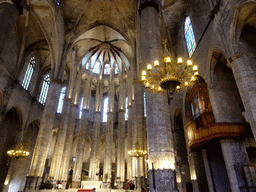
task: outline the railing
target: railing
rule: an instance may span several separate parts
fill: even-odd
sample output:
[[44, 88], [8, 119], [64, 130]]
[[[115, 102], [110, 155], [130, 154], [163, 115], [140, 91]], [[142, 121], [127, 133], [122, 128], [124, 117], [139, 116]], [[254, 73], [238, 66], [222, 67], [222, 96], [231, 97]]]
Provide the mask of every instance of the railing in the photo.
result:
[[214, 120], [213, 116], [207, 113], [201, 115], [201, 120], [200, 127], [197, 126], [195, 121], [192, 121], [188, 122], [186, 126], [185, 126], [187, 138], [188, 145], [192, 150], [201, 145], [213, 139], [225, 137], [226, 138], [239, 137], [245, 130], [243, 123], [215, 123]]

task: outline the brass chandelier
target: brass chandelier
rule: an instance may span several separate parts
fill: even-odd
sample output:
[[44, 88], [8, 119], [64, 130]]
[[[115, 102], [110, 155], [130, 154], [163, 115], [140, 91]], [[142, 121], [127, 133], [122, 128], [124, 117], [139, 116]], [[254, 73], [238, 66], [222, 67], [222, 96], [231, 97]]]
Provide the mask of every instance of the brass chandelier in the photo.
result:
[[198, 66], [192, 64], [192, 60], [187, 60], [186, 64], [183, 63], [183, 59], [178, 57], [177, 61], [176, 61], [170, 58], [172, 57], [166, 56], [162, 65], [161, 66], [158, 60], [154, 60], [154, 67], [150, 64], [147, 65], [147, 70], [143, 70], [141, 76], [141, 80], [144, 84], [145, 87], [150, 91], [156, 93], [162, 93], [166, 90], [169, 90], [171, 94], [172, 93], [176, 90], [180, 90], [181, 88], [188, 87], [192, 86], [196, 80], [198, 75], [199, 75], [198, 70]]
[[135, 147], [134, 149], [130, 149], [128, 152], [128, 156], [129, 155], [132, 157], [141, 157], [146, 155], [147, 153], [147, 151], [142, 149], [139, 145], [138, 140], [137, 142], [136, 140]]
[[18, 159], [19, 158], [24, 158], [28, 156], [29, 156], [29, 152], [23, 149], [23, 145], [21, 144], [19, 144], [17, 148], [12, 150], [7, 151], [7, 154], [12, 157], [14, 157]]

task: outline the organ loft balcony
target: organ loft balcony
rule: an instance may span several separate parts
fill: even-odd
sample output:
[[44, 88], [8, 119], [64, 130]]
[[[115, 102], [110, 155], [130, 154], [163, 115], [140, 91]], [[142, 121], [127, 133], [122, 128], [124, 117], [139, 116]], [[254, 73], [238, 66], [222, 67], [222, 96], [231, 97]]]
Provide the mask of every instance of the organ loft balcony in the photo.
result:
[[190, 111], [190, 115], [191, 119], [185, 126], [186, 133], [187, 143], [191, 151], [194, 151], [201, 147], [210, 141], [215, 139], [228, 138], [232, 138], [241, 136], [242, 134], [246, 132], [245, 125], [244, 123], [237, 123], [215, 122], [215, 121], [210, 101], [206, 83], [196, 83], [191, 90], [186, 96], [186, 105], [188, 106], [187, 111]]

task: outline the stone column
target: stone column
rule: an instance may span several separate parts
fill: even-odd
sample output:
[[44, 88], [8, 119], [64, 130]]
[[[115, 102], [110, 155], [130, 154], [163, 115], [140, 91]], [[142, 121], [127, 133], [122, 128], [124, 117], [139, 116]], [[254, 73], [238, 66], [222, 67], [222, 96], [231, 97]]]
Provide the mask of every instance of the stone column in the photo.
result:
[[202, 152], [204, 163], [205, 170], [207, 179], [208, 186], [209, 192], [214, 192], [214, 189], [212, 177], [210, 168], [209, 163], [206, 152], [206, 149], [203, 149]]
[[64, 189], [67, 183], [68, 172], [70, 160], [70, 156], [72, 149], [73, 139], [75, 126], [76, 120], [77, 105], [72, 104], [71, 107], [69, 116], [68, 120], [67, 131], [65, 142], [64, 149], [62, 157], [61, 166], [59, 175], [59, 179], [63, 186]]
[[112, 171], [112, 154], [113, 136], [113, 128], [114, 114], [113, 109], [114, 111], [114, 99], [115, 89], [115, 85], [112, 79], [112, 77], [110, 81], [110, 86], [108, 98], [109, 98], [108, 109], [107, 129], [106, 134], [105, 148], [104, 167], [103, 174], [104, 188], [109, 188], [111, 183]]
[[[90, 88], [91, 84], [90, 77], [86, 82], [85, 84], [83, 97], [84, 99], [84, 103], [81, 120], [80, 119], [79, 126], [79, 136], [77, 145], [76, 158], [73, 174], [72, 181], [72, 186], [73, 188], [77, 188], [80, 184], [81, 176], [83, 161], [84, 152], [85, 144], [85, 137], [87, 125], [87, 116], [89, 111], [88, 110], [86, 106], [90, 105], [89, 104], [89, 101], [91, 94]], [[79, 93], [81, 81], [81, 78], [79, 78], [79, 83], [77, 92]], [[78, 76], [81, 77], [81, 75]]]
[[[129, 103], [128, 110], [128, 123], [127, 127], [128, 125], [127, 138], [127, 149], [130, 150], [132, 146], [132, 123], [133, 113], [133, 109], [131, 105]], [[131, 181], [132, 179], [132, 157], [128, 156], [127, 157], [127, 180]]]
[[102, 113], [98, 111], [98, 112], [95, 113], [94, 118], [94, 124], [93, 128], [94, 130], [94, 134], [92, 140], [92, 148], [91, 152], [90, 167], [90, 171], [89, 176], [91, 181], [98, 181], [99, 179], [99, 165], [98, 148], [100, 132], [100, 126], [102, 119]]
[[[146, 91], [147, 109], [148, 151], [150, 182], [150, 192], [155, 190], [159, 192], [175, 191], [176, 189], [175, 165], [175, 161], [171, 129], [168, 106], [167, 93], [162, 94], [156, 94]], [[155, 0], [150, 2], [145, 0], [141, 2], [139, 10], [140, 14], [141, 31], [140, 36], [140, 61], [139, 66], [141, 66], [140, 71], [146, 68], [147, 63], [154, 63], [154, 60], [162, 61], [162, 50], [160, 30], [159, 17], [158, 13], [160, 8], [159, 1]], [[142, 94], [142, 104], [143, 100]], [[136, 102], [135, 105], [137, 107]]]
[[[240, 190], [239, 186], [246, 186], [246, 183], [248, 183], [248, 181], [252, 181], [253, 184], [250, 186], [255, 186], [256, 182], [256, 178], [255, 171], [254, 169], [251, 173], [250, 169], [246, 170], [246, 166], [250, 164], [250, 161], [247, 154], [245, 144], [243, 143], [238, 142], [232, 139], [223, 139], [219, 142], [221, 142], [221, 146], [226, 167], [230, 185], [231, 189], [232, 192], [236, 192]], [[245, 179], [244, 177], [244, 173], [242, 172], [245, 172]]]
[[231, 63], [231, 68], [233, 72], [234, 77], [236, 81], [237, 86], [245, 109], [244, 115], [246, 119], [250, 124], [254, 137], [255, 140], [256, 138], [256, 90], [255, 92], [256, 87], [255, 83], [256, 81], [255, 72], [254, 67], [255, 69], [255, 59], [251, 57], [253, 56], [242, 55], [241, 57], [235, 60]]
[[[118, 120], [118, 132], [117, 157], [117, 183], [119, 188], [121, 189], [125, 180], [125, 161], [124, 156], [125, 132], [125, 119], [124, 114], [125, 116], [125, 112], [123, 109], [119, 109], [118, 114], [119, 115]], [[120, 100], [120, 95], [119, 98]]]
[[65, 98], [64, 101], [63, 112], [62, 117], [62, 121], [60, 122], [60, 126], [58, 129], [56, 142], [54, 151], [52, 159], [51, 164], [49, 175], [50, 178], [52, 178], [54, 184], [58, 184], [57, 183], [59, 179], [59, 175], [61, 164], [62, 157], [63, 153], [66, 136], [68, 122], [70, 113], [71, 103], [72, 103], [71, 99]]
[[120, 71], [120, 77], [119, 96], [119, 102], [118, 121], [118, 131], [117, 158], [117, 179], [118, 187], [121, 188], [123, 187], [123, 184], [125, 180], [125, 153], [124, 155], [125, 147], [124, 149], [125, 143], [125, 90], [124, 88], [125, 86], [123, 78], [123, 71]]
[[7, 3], [0, 3], [0, 16], [1, 20], [0, 25], [0, 56], [2, 55], [2, 51], [3, 51], [10, 37], [9, 37], [11, 33], [10, 33], [13, 29], [15, 25], [15, 23], [19, 14], [19, 12], [18, 8], [14, 5], [6, 2]]
[[33, 156], [28, 176], [31, 178], [31, 186], [37, 188], [39, 185], [41, 181], [42, 177], [48, 150], [50, 138], [51, 135], [54, 122], [55, 116], [57, 109], [61, 87], [61, 85], [60, 81], [55, 79], [51, 79], [48, 93], [46, 102], [42, 116], [39, 131]]
[[194, 152], [190, 152], [188, 156], [189, 165], [190, 171], [191, 182], [193, 187], [193, 191], [195, 192], [199, 192], [197, 177], [196, 168], [196, 157], [195, 159], [196, 153]]
[[[85, 145], [85, 137], [87, 125], [87, 118], [88, 110], [84, 109], [82, 113], [82, 117], [80, 121], [79, 128], [80, 126], [79, 136], [77, 145], [76, 160], [75, 162], [73, 175], [72, 182], [73, 180], [72, 184], [75, 183], [80, 184], [82, 168], [83, 160]], [[78, 186], [77, 184], [76, 186]]]
[[102, 112], [101, 114], [102, 108], [102, 104], [103, 88], [101, 84], [103, 82], [99, 81], [96, 92], [95, 106], [96, 106], [94, 118], [94, 123], [93, 127], [94, 133], [93, 131], [92, 146], [90, 164], [89, 177], [91, 181], [98, 181], [99, 179], [99, 165], [98, 148], [100, 132], [100, 127], [102, 120]]

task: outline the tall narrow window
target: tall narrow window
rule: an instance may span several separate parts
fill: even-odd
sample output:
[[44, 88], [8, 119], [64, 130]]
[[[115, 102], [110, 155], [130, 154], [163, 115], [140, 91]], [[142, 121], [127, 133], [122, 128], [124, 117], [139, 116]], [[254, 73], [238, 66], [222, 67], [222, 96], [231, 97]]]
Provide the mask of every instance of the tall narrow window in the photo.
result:
[[82, 117], [83, 110], [82, 112], [83, 109], [84, 101], [84, 100], [82, 97], [80, 106], [79, 119], [83, 118]]
[[110, 73], [110, 64], [108, 63], [107, 62], [104, 66], [104, 75], [109, 75]]
[[103, 122], [107, 122], [107, 118], [108, 104], [108, 97], [104, 99], [103, 104]]
[[66, 87], [64, 87], [61, 89], [60, 98], [59, 96], [59, 101], [57, 111], [57, 113], [62, 113], [63, 106], [64, 100], [65, 95]]
[[100, 62], [98, 61], [96, 61], [94, 67], [93, 66], [93, 71], [91, 72], [98, 74], [100, 73]]
[[22, 86], [25, 90], [29, 90], [28, 89], [32, 76], [35, 66], [35, 59], [36, 58], [32, 57], [31, 58], [26, 71], [22, 84]]
[[126, 97], [125, 104], [125, 120], [128, 120], [128, 97]]
[[43, 82], [43, 83], [39, 99], [39, 102], [44, 105], [46, 101], [48, 91], [50, 84], [50, 79], [49, 74], [47, 75], [45, 75]]
[[118, 74], [119, 72], [118, 66], [116, 62], [115, 64], [115, 74]]
[[185, 25], [185, 36], [188, 52], [190, 58], [192, 56], [194, 51], [196, 47], [196, 44], [194, 35], [191, 22], [189, 15], [187, 18], [186, 16]]
[[144, 117], [146, 117], [146, 93], [145, 91], [143, 95], [144, 101]]

